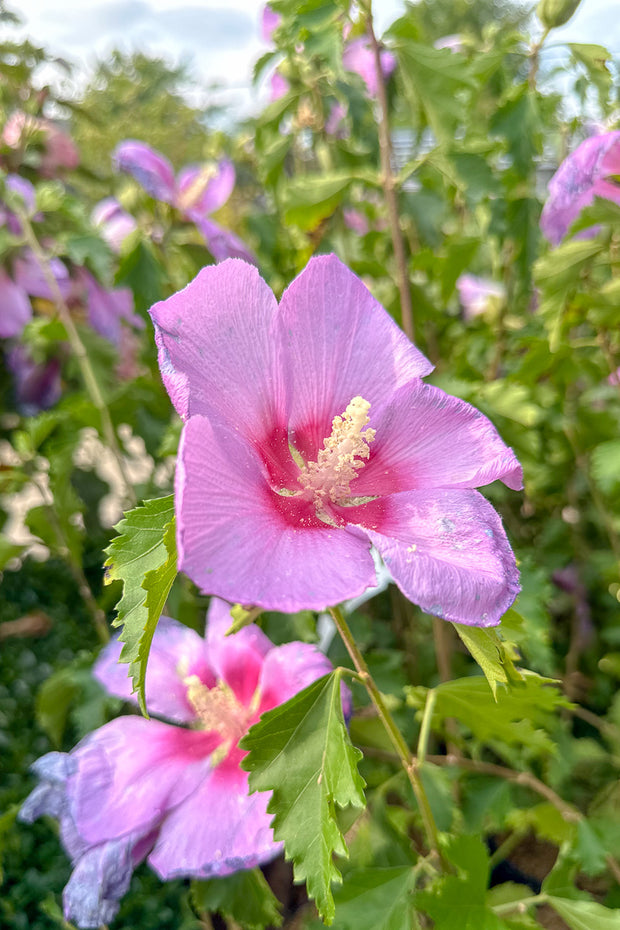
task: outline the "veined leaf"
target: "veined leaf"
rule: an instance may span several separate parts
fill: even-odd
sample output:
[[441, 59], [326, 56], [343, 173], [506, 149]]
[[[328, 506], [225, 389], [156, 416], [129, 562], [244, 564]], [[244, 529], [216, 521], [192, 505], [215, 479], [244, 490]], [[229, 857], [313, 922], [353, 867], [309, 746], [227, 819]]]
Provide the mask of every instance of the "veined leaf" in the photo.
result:
[[551, 906], [563, 919], [572, 930], [620, 930], [620, 909], [612, 910], [594, 901], [574, 900], [550, 896], [548, 901]]
[[268, 810], [275, 815], [272, 823], [275, 839], [284, 841], [286, 858], [293, 860], [296, 881], [306, 881], [309, 896], [315, 900], [322, 919], [331, 924], [335, 913], [334, 901], [330, 886], [332, 881], [342, 881], [333, 859], [334, 853], [345, 856], [348, 852], [337, 818], [337, 808], [364, 808], [364, 782], [356, 768], [362, 754], [351, 743], [343, 717], [341, 695], [341, 676], [338, 670], [315, 682], [288, 701], [265, 714], [241, 741], [240, 746], [249, 753], [241, 764], [249, 773], [250, 791], [269, 790], [274, 792]]
[[107, 582], [120, 579], [123, 583], [123, 594], [118, 604], [115, 625], [124, 627], [120, 637], [125, 644], [119, 661], [129, 663], [133, 689], [137, 690], [141, 709], [146, 715], [145, 694], [146, 665], [153, 635], [171, 586], [177, 573], [173, 494], [163, 498], [145, 502], [129, 512], [116, 528], [120, 535], [114, 539], [106, 551]]
[[263, 930], [268, 926], [280, 926], [282, 922], [279, 902], [271, 890], [262, 873], [258, 868], [236, 872], [230, 875], [202, 881], [192, 881], [190, 893], [193, 905], [198, 911], [217, 912], [249, 930]]
[[409, 866], [398, 866], [389, 868], [375, 868], [349, 872], [346, 877], [346, 884], [336, 891], [336, 926], [345, 930], [409, 930], [417, 925], [413, 923], [413, 894], [416, 876], [414, 869]]
[[503, 641], [495, 629], [473, 627], [454, 623], [456, 631], [470, 653], [482, 670], [490, 686], [493, 696], [497, 701], [497, 692], [498, 684], [506, 685], [512, 682], [523, 681], [523, 674], [515, 667], [514, 662], [518, 657], [513, 646]]

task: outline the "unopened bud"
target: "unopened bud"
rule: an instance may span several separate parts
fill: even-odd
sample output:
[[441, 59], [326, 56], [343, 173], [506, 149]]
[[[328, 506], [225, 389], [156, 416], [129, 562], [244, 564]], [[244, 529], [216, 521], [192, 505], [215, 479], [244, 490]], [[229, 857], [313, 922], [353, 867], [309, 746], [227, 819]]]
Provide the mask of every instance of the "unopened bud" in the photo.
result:
[[547, 29], [557, 28], [563, 25], [573, 16], [580, 4], [581, 0], [539, 0], [536, 11], [537, 15], [543, 26]]

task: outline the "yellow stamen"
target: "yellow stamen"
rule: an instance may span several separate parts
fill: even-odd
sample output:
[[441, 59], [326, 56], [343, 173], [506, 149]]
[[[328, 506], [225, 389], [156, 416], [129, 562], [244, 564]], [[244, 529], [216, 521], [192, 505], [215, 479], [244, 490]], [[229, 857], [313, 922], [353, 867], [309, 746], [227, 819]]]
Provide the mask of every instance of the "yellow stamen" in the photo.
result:
[[[358, 475], [370, 453], [369, 444], [375, 437], [375, 430], [371, 428], [364, 429], [369, 422], [370, 403], [357, 395], [351, 401], [342, 415], [333, 418], [331, 435], [323, 441], [324, 448], [319, 451], [317, 461], [304, 464], [298, 480], [304, 490], [311, 493], [314, 499], [317, 515], [322, 519], [328, 517], [324, 507], [328, 502], [337, 503], [345, 503], [351, 494], [350, 484]], [[326, 522], [334, 522], [330, 519]]]

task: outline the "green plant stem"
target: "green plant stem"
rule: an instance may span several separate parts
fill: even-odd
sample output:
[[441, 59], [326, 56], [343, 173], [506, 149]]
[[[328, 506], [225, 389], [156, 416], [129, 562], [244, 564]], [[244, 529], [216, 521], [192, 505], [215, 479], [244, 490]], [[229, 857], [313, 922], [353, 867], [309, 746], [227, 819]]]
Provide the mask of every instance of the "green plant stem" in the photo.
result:
[[67, 304], [62, 295], [57, 282], [51, 270], [46, 256], [35, 234], [27, 214], [22, 209], [16, 209], [21, 224], [24, 237], [34, 255], [53, 296], [58, 314], [65, 329], [73, 353], [77, 360], [85, 388], [92, 403], [100, 415], [103, 437], [114, 457], [127, 506], [135, 506], [136, 499], [132, 483], [127, 471], [114, 426], [85, 346], [76, 327]]
[[105, 644], [111, 639], [105, 614], [98, 604], [82, 568], [80, 561], [74, 557], [69, 546], [61, 523], [52, 502], [47, 501], [48, 495], [44, 486], [33, 478], [33, 483], [41, 495], [45, 507], [57, 539], [58, 553], [67, 563], [77, 585], [79, 593], [91, 617], [100, 641]]
[[435, 690], [430, 690], [427, 694], [419, 737], [418, 739], [417, 756], [419, 764], [423, 764], [426, 759], [433, 712], [436, 701], [437, 695]]
[[339, 608], [335, 607], [329, 610], [341, 638], [384, 727], [411, 784], [422, 818], [430, 850], [446, 870], [449, 869], [441, 853], [438, 830], [432, 812], [419, 772], [419, 760], [412, 755], [385, 702], [371, 675], [364, 659], [356, 644], [347, 622]]
[[512, 851], [519, 845], [523, 838], [524, 834], [517, 831], [509, 834], [505, 840], [498, 846], [494, 853], [492, 853], [489, 859], [489, 871], [493, 870], [497, 865], [507, 859]]
[[403, 234], [401, 229], [396, 190], [396, 181], [392, 169], [393, 156], [389, 122], [389, 109], [386, 88], [381, 65], [381, 50], [374, 31], [372, 12], [372, 1], [368, 0], [363, 6], [366, 16], [366, 28], [373, 54], [377, 81], [377, 94], [380, 112], [378, 125], [380, 154], [382, 173], [382, 181], [386, 203], [391, 236], [397, 271], [397, 279], [401, 305], [402, 328], [411, 341], [415, 341], [413, 312]]
[[537, 906], [548, 902], [548, 896], [545, 892], [540, 894], [527, 897], [503, 904], [494, 906], [492, 909], [496, 915], [507, 914], [516, 910], [522, 910], [531, 906], [535, 905]]

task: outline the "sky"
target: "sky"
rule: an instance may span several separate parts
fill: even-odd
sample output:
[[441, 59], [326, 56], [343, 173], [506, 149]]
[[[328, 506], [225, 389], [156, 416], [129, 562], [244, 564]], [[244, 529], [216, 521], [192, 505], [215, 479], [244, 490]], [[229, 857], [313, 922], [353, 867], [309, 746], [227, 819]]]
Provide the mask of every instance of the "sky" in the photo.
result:
[[[250, 89], [253, 64], [266, 49], [260, 37], [260, 18], [264, 0], [114, 0], [63, 0], [53, 3], [48, 0], [6, 0], [7, 6], [20, 14], [26, 24], [19, 30], [11, 29], [11, 36], [26, 36], [52, 53], [65, 57], [77, 66], [77, 78], [90, 70], [98, 57], [103, 57], [115, 47], [127, 50], [136, 49], [164, 56], [174, 62], [184, 61], [189, 63], [194, 76], [203, 86], [218, 81], [224, 88], [213, 100], [239, 109], [241, 116], [251, 108], [256, 95]], [[614, 52], [620, 53], [620, 19], [617, 0], [582, 0], [579, 10], [566, 26], [554, 32], [549, 40], [548, 56], [554, 56], [553, 46], [560, 42], [602, 43]], [[374, 0], [373, 9], [379, 34], [397, 17], [404, 7], [404, 0]]]

